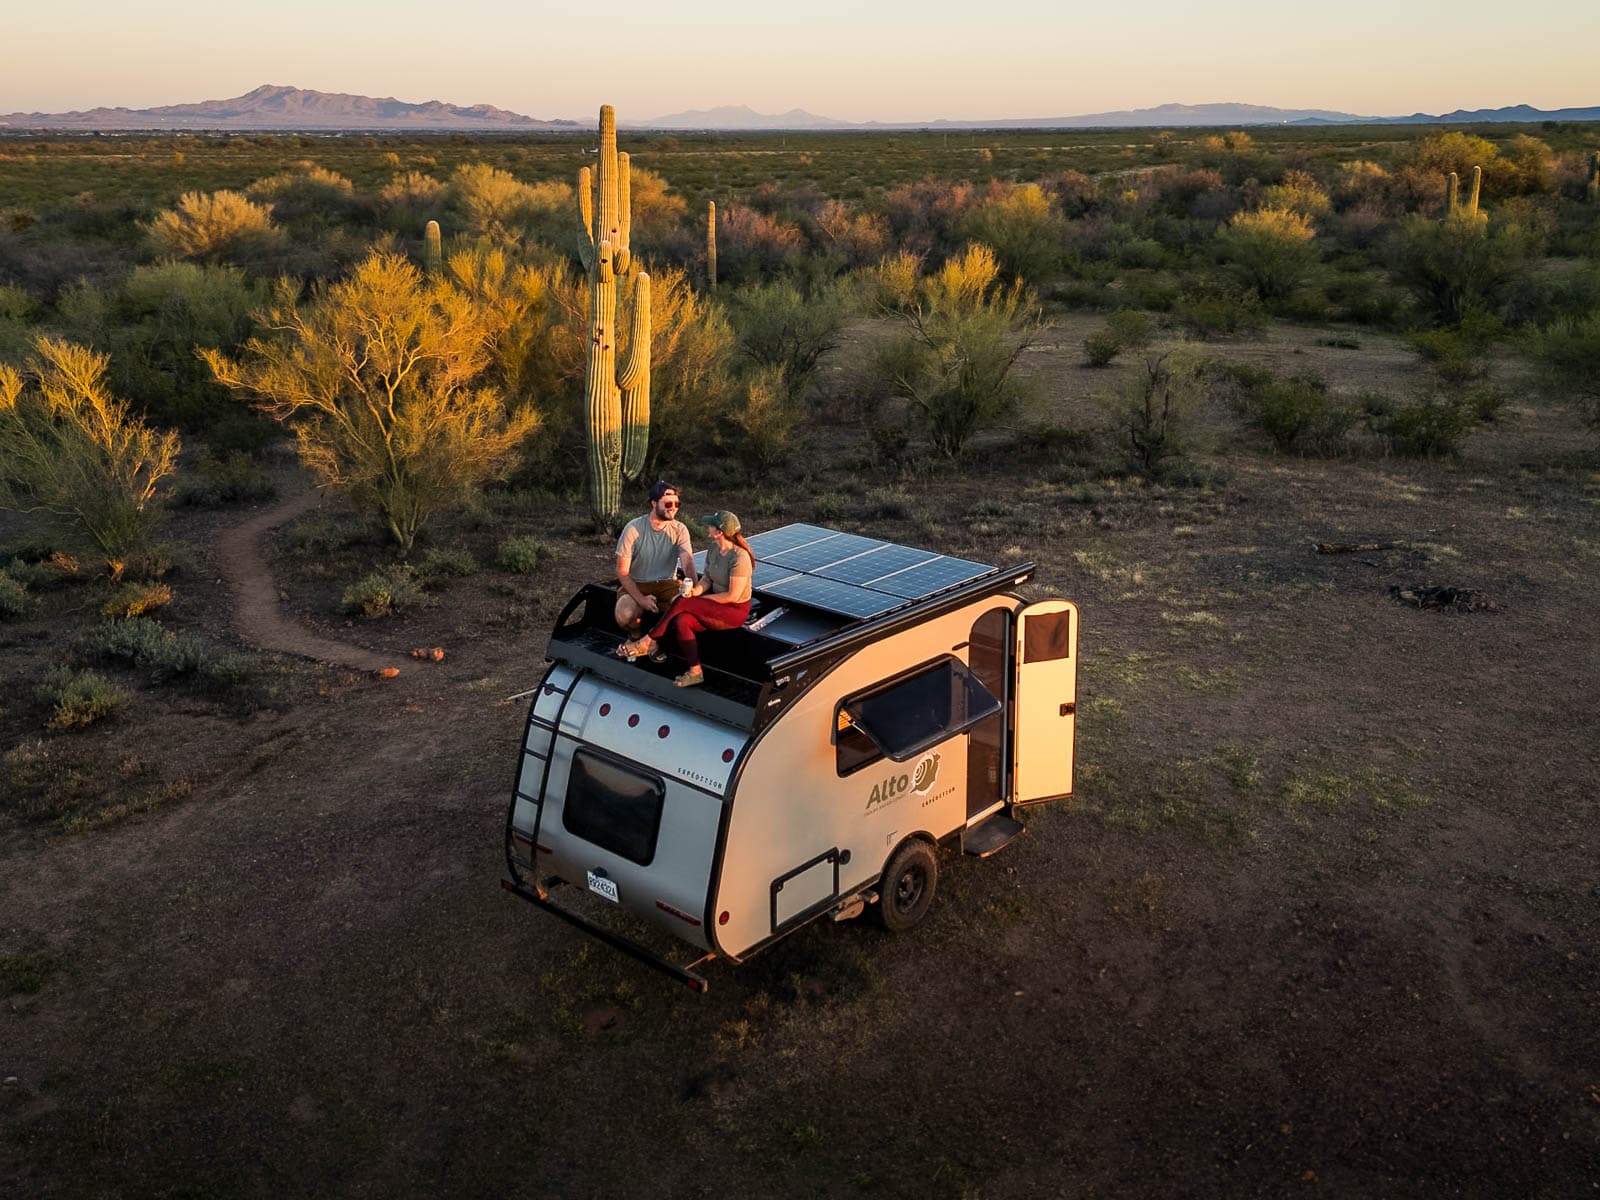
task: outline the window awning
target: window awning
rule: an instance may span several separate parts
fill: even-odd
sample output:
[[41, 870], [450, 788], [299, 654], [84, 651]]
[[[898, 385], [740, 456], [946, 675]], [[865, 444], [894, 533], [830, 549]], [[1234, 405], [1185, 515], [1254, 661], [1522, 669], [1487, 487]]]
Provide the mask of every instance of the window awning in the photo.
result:
[[845, 703], [841, 714], [887, 757], [896, 762], [905, 762], [927, 749], [979, 723], [1000, 711], [1002, 705], [966, 667], [953, 657], [870, 694]]

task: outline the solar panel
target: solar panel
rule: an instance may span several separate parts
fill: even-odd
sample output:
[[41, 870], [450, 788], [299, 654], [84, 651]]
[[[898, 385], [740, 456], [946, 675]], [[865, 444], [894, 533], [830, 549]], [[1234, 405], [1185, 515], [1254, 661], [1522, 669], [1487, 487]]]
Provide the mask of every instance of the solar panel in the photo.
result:
[[902, 545], [884, 544], [877, 548], [815, 571], [818, 575], [848, 583], [871, 586], [873, 581], [939, 557], [936, 553]]
[[[761, 590], [770, 584], [794, 577], [798, 572], [792, 569], [775, 565], [758, 558], [752, 576], [752, 586]], [[696, 574], [704, 574], [705, 551], [701, 551], [694, 556]]]
[[770, 558], [777, 554], [837, 535], [837, 531], [811, 525], [796, 523], [746, 537], [753, 553], [759, 559]]
[[771, 561], [801, 571], [814, 572], [865, 552], [886, 546], [881, 540], [845, 533], [839, 533], [829, 538], [790, 550], [767, 556]]
[[801, 574], [762, 589], [767, 595], [845, 616], [863, 619], [879, 615], [905, 604], [903, 599], [817, 576]]
[[945, 556], [938, 556], [928, 561], [873, 581], [870, 586], [874, 590], [913, 600], [921, 599], [992, 572], [994, 568], [987, 565]]

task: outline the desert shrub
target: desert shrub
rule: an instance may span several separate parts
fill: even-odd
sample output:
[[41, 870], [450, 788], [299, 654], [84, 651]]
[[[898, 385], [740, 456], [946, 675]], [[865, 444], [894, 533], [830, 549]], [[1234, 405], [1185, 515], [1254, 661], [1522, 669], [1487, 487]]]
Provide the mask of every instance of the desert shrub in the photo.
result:
[[1460, 441], [1476, 422], [1472, 406], [1458, 393], [1439, 391], [1423, 391], [1408, 402], [1390, 407], [1372, 418], [1371, 427], [1393, 453], [1406, 457], [1439, 457], [1458, 455]]
[[992, 187], [989, 195], [964, 215], [958, 227], [965, 237], [990, 247], [994, 252], [1005, 274], [1014, 279], [1038, 280], [1055, 273], [1060, 266], [1062, 255], [1063, 223], [1053, 209], [1049, 195], [1036, 183], [1018, 186]]
[[194, 192], [182, 194], [175, 208], [159, 213], [146, 228], [157, 253], [173, 257], [215, 263], [253, 257], [276, 242], [280, 235], [274, 227], [268, 207], [254, 203], [240, 193], [225, 190], [209, 194]]
[[847, 313], [844, 295], [838, 287], [824, 287], [808, 297], [791, 282], [781, 280], [749, 286], [734, 293], [729, 313], [737, 336], [739, 353], [757, 367], [778, 368], [783, 382], [793, 396], [800, 396], [812, 379], [821, 358], [837, 346]]
[[794, 264], [804, 252], [804, 238], [799, 226], [749, 207], [730, 204], [725, 210], [719, 205], [717, 234], [719, 278], [731, 284], [747, 282], [781, 271]]
[[533, 185], [523, 183], [504, 170], [480, 163], [458, 167], [449, 181], [447, 198], [449, 207], [471, 233], [501, 237], [532, 224], [548, 222], [558, 215], [569, 216], [575, 224], [576, 203], [572, 187], [564, 183], [550, 182]]
[[1213, 337], [1258, 331], [1266, 324], [1266, 315], [1254, 292], [1241, 292], [1233, 288], [1200, 280], [1187, 283], [1172, 309], [1172, 316], [1181, 328], [1190, 335], [1203, 340]]
[[358, 205], [352, 182], [343, 176], [315, 165], [307, 165], [298, 169], [276, 174], [252, 183], [245, 191], [250, 199], [270, 206], [272, 218], [281, 224], [311, 221], [326, 224], [350, 220], [356, 213]]
[[854, 211], [839, 201], [829, 200], [817, 214], [817, 225], [824, 247], [850, 267], [858, 267], [878, 261], [888, 249], [891, 236], [887, 220], [880, 214]]
[[1314, 177], [1305, 171], [1289, 170], [1279, 183], [1265, 188], [1261, 193], [1260, 206], [1262, 210], [1275, 210], [1293, 213], [1309, 218], [1316, 218], [1328, 213], [1331, 207], [1330, 198]]
[[1280, 378], [1266, 369], [1237, 365], [1217, 369], [1216, 375], [1232, 407], [1246, 424], [1266, 434], [1278, 450], [1305, 453], [1332, 453], [1361, 418], [1359, 410], [1331, 396], [1326, 381], [1308, 370]]
[[191, 471], [180, 477], [174, 495], [174, 502], [185, 507], [216, 508], [239, 503], [256, 503], [272, 499], [277, 495], [277, 486], [248, 453], [234, 452], [220, 459], [207, 452], [201, 456]]
[[744, 402], [735, 412], [734, 421], [740, 430], [739, 452], [746, 465], [757, 473], [770, 471], [787, 452], [798, 417], [795, 400], [785, 377], [783, 365], [764, 365], [756, 368], [745, 381], [746, 395]]
[[1393, 327], [1405, 321], [1409, 301], [1406, 293], [1389, 283], [1386, 278], [1367, 271], [1338, 271], [1327, 274], [1322, 290], [1334, 320], [1343, 320], [1382, 327]]
[[1536, 384], [1544, 394], [1572, 405], [1589, 429], [1600, 435], [1600, 310], [1583, 319], [1567, 319], [1533, 332], [1526, 341], [1527, 354], [1534, 368]]
[[478, 563], [471, 553], [467, 550], [432, 547], [427, 550], [417, 568], [417, 575], [426, 582], [455, 577], [467, 577], [477, 573]]
[[999, 283], [999, 265], [989, 248], [975, 244], [934, 273], [908, 281], [897, 274], [885, 281], [886, 290], [905, 289], [886, 307], [901, 323], [901, 335], [881, 348], [874, 361], [877, 382], [883, 392], [907, 400], [912, 415], [939, 454], [957, 457], [973, 434], [1015, 413], [1024, 389], [1011, 370], [1038, 328], [1036, 300], [1017, 280], [1009, 288]]
[[116, 661], [149, 669], [161, 678], [191, 675], [200, 670], [212, 657], [204, 641], [192, 633], [169, 630], [146, 617], [135, 616], [124, 619], [108, 620], [84, 632], [74, 642], [74, 653], [84, 661]]
[[1436, 221], [1419, 216], [1409, 217], [1392, 238], [1391, 252], [1397, 278], [1412, 290], [1421, 308], [1441, 323], [1456, 326], [1474, 311], [1493, 311], [1501, 295], [1525, 270], [1527, 258], [1526, 240], [1519, 229], [1463, 214]]
[[304, 306], [292, 284], [282, 284], [261, 319], [264, 333], [247, 342], [241, 362], [211, 350], [202, 352], [221, 383], [256, 398], [265, 411], [294, 430], [301, 459], [328, 485], [348, 492], [357, 506], [377, 511], [400, 548], [409, 550], [418, 532], [440, 506], [468, 499], [486, 480], [506, 475], [520, 446], [539, 423], [539, 415], [527, 406], [509, 412], [505, 397], [482, 381], [492, 362], [490, 335], [496, 324], [464, 292], [444, 279], [429, 279], [398, 255], [373, 253], [349, 278], [318, 287]]
[[202, 670], [206, 681], [222, 690], [235, 690], [245, 688], [256, 682], [261, 672], [261, 660], [255, 655], [244, 653], [233, 653], [220, 656], [206, 663]]
[[100, 611], [102, 616], [114, 618], [138, 617], [166, 606], [172, 602], [173, 594], [170, 586], [161, 582], [123, 583], [102, 606]]
[[378, 210], [389, 227], [414, 236], [421, 234], [428, 219], [438, 219], [445, 202], [448, 189], [442, 181], [424, 173], [412, 171], [397, 175], [379, 189], [376, 199]]
[[180, 447], [176, 434], [155, 432], [106, 387], [107, 356], [67, 342], [41, 337], [34, 342], [36, 354], [25, 375], [0, 363], [0, 502], [44, 516], [65, 536], [88, 540], [110, 561], [117, 562], [146, 542], [159, 516], [158, 489], [175, 468]]
[[921, 255], [955, 248], [958, 243], [956, 230], [965, 213], [976, 202], [977, 197], [971, 183], [929, 179], [891, 187], [884, 195], [885, 212], [894, 236], [894, 242], [912, 253]]
[[30, 614], [35, 606], [35, 600], [29, 593], [25, 584], [4, 571], [0, 571], [0, 622], [18, 620]]
[[1280, 209], [1264, 209], [1239, 214], [1216, 234], [1218, 255], [1233, 275], [1268, 304], [1281, 303], [1304, 281], [1317, 261], [1314, 233], [1310, 218], [1301, 213]]
[[1084, 360], [1086, 365], [1097, 368], [1109, 365], [1123, 349], [1123, 345], [1113, 332], [1107, 328], [1091, 332], [1083, 341]]
[[830, 521], [835, 520], [843, 514], [848, 502], [846, 497], [837, 493], [823, 493], [816, 496], [813, 502], [814, 519], [821, 521]]
[[51, 707], [48, 728], [62, 731], [82, 728], [120, 712], [129, 700], [128, 692], [96, 672], [59, 667], [47, 674], [36, 689], [37, 699]]
[[496, 565], [502, 570], [518, 574], [528, 574], [533, 572], [543, 563], [554, 557], [554, 552], [544, 543], [532, 536], [510, 536], [501, 542], [496, 552]]
[[1197, 363], [1173, 352], [1157, 353], [1145, 352], [1122, 394], [1111, 403], [1111, 415], [1123, 451], [1134, 469], [1148, 476], [1158, 476], [1171, 462], [1182, 458], [1189, 448], [1195, 409], [1201, 392]]
[[251, 313], [266, 296], [265, 286], [249, 279], [241, 268], [182, 262], [169, 262], [135, 268], [119, 288], [104, 300], [101, 322], [70, 330], [110, 354], [109, 380], [113, 390], [139, 403], [151, 418], [193, 429], [211, 427], [240, 408], [215, 381], [195, 352], [197, 346], [232, 350], [249, 335]]
[[1414, 332], [1408, 335], [1407, 340], [1444, 382], [1462, 384], [1483, 378], [1487, 373], [1494, 343], [1507, 334], [1503, 323], [1490, 313], [1468, 312], [1456, 326]]
[[404, 565], [383, 567], [372, 572], [349, 585], [342, 594], [341, 605], [345, 612], [373, 619], [422, 605], [425, 601], [425, 596], [412, 570]]

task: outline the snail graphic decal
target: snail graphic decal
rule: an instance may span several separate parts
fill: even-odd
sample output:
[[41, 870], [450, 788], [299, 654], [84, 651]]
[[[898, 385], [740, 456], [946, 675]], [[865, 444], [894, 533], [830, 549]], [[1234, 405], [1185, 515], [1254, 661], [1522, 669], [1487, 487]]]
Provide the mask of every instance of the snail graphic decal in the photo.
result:
[[919, 760], [912, 774], [912, 793], [918, 795], [924, 794], [931, 789], [937, 777], [940, 755], [936, 753], [929, 753]]

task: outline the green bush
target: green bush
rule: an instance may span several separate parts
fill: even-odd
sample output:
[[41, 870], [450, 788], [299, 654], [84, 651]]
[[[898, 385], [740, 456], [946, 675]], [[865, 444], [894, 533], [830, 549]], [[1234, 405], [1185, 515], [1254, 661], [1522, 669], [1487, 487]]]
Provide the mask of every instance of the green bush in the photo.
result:
[[82, 728], [119, 712], [130, 700], [127, 691], [95, 672], [60, 667], [51, 671], [41, 682], [36, 691], [39, 700], [52, 707], [48, 727], [54, 730], [68, 730]]
[[1525, 273], [1530, 250], [1522, 230], [1512, 226], [1490, 227], [1486, 220], [1463, 217], [1439, 221], [1413, 215], [1395, 232], [1389, 252], [1400, 281], [1410, 287], [1422, 308], [1442, 323], [1456, 326], [1475, 311], [1491, 311], [1504, 292]]
[[12, 577], [5, 572], [0, 572], [0, 621], [18, 620], [28, 615], [34, 608], [34, 599], [30, 596], [24, 583]]
[[416, 571], [425, 582], [454, 577], [469, 577], [478, 571], [478, 563], [469, 551], [434, 547], [426, 551]]
[[768, 472], [782, 460], [789, 447], [798, 418], [793, 390], [786, 385], [784, 368], [778, 364], [757, 368], [748, 379], [746, 403], [735, 413], [735, 422], [741, 433], [739, 452], [748, 467], [756, 473]]
[[1457, 325], [1410, 333], [1407, 339], [1411, 345], [1430, 365], [1442, 381], [1454, 384], [1464, 384], [1483, 378], [1488, 372], [1491, 352], [1496, 341], [1506, 335], [1505, 325], [1492, 314], [1476, 311], [1466, 314]]
[[1200, 339], [1258, 331], [1266, 324], [1266, 315], [1257, 297], [1251, 292], [1240, 293], [1227, 288], [1202, 284], [1187, 288], [1173, 306], [1172, 314], [1180, 327], [1192, 336]]
[[387, 566], [374, 571], [348, 586], [342, 594], [341, 603], [344, 611], [370, 618], [377, 618], [425, 604], [425, 596], [411, 569], [404, 566]]
[[244, 653], [233, 653], [218, 657], [205, 665], [203, 672], [206, 680], [222, 690], [231, 690], [245, 687], [255, 682], [260, 673], [261, 663], [257, 656]]
[[1109, 365], [1123, 349], [1122, 344], [1113, 332], [1107, 329], [1091, 332], [1083, 341], [1084, 359], [1086, 366], [1100, 368]]
[[496, 565], [502, 570], [518, 574], [533, 573], [542, 563], [554, 558], [554, 552], [542, 542], [530, 536], [513, 536], [502, 541], [497, 550]]
[[149, 618], [135, 616], [107, 621], [81, 634], [74, 644], [75, 653], [81, 658], [92, 661], [119, 661], [154, 670], [159, 678], [192, 675], [206, 665], [211, 656], [204, 641], [192, 633], [169, 630]]
[[838, 344], [848, 310], [844, 292], [837, 286], [826, 286], [806, 296], [791, 282], [779, 281], [748, 286], [734, 293], [729, 310], [740, 354], [759, 367], [780, 368], [790, 396], [802, 396], [813, 377], [820, 359]]
[[1325, 381], [1307, 370], [1280, 379], [1264, 368], [1236, 365], [1218, 369], [1218, 374], [1235, 412], [1250, 426], [1265, 433], [1279, 450], [1306, 453], [1332, 453], [1361, 418], [1357, 408], [1332, 397]]
[[174, 496], [175, 503], [190, 507], [216, 508], [239, 503], [256, 503], [274, 499], [278, 492], [277, 486], [247, 452], [235, 451], [222, 460], [208, 453], [201, 457], [191, 472], [180, 477]]
[[1583, 320], [1571, 319], [1560, 321], [1530, 336], [1527, 347], [1534, 368], [1537, 384], [1546, 395], [1571, 404], [1590, 430], [1600, 434], [1600, 312], [1595, 312]]
[[1437, 457], [1458, 455], [1461, 438], [1476, 424], [1472, 406], [1460, 396], [1438, 392], [1425, 392], [1406, 404], [1396, 406], [1372, 419], [1372, 428], [1395, 454], [1407, 457]]

